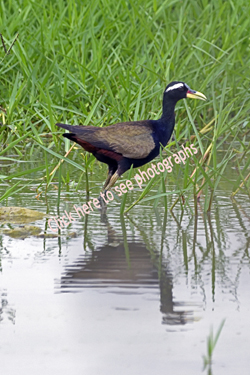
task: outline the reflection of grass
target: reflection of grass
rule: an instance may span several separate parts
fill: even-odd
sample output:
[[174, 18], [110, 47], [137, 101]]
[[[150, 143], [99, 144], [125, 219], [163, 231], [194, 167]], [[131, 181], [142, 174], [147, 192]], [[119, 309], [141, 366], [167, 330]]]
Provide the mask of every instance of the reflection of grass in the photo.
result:
[[[178, 186], [178, 201], [183, 206], [188, 205], [189, 197], [199, 198], [202, 189], [205, 196], [205, 211], [210, 211], [214, 192], [230, 159], [234, 158], [241, 170], [234, 192], [244, 180], [243, 188], [249, 188], [248, 169], [249, 153], [247, 139], [249, 135], [248, 110], [249, 94], [246, 83], [249, 76], [249, 69], [247, 49], [250, 29], [250, 20], [245, 16], [250, 10], [250, 3], [241, 0], [234, 4], [220, 0], [202, 3], [193, 1], [179, 2], [139, 0], [131, 2], [104, 0], [83, 1], [69, 0], [65, 6], [64, 0], [57, 0], [52, 9], [50, 0], [44, 0], [42, 6], [37, 2], [24, 2], [21, 9], [16, 1], [2, 9], [2, 31], [7, 49], [11, 44], [11, 38], [17, 31], [20, 36], [0, 66], [1, 74], [0, 155], [6, 156], [9, 151], [22, 159], [24, 155], [33, 159], [34, 148], [40, 147], [47, 152], [54, 153], [50, 166], [45, 160], [44, 169], [47, 186], [59, 175], [50, 174], [62, 156], [61, 144], [65, 144], [65, 152], [69, 151], [69, 142], [61, 137], [54, 124], [59, 121], [74, 124], [104, 126], [115, 122], [159, 117], [161, 112], [161, 96], [166, 83], [175, 79], [184, 80], [193, 88], [205, 93], [209, 99], [207, 103], [183, 101], [177, 105], [175, 140], [176, 147], [185, 140], [194, 143], [202, 151], [198, 159], [194, 159], [196, 172], [190, 179], [194, 166], [183, 167], [184, 182]], [[217, 152], [227, 141], [228, 147], [222, 162], [217, 162]], [[155, 198], [168, 194], [163, 183], [167, 176], [161, 176], [161, 182]], [[150, 181], [138, 201], [146, 196], [155, 183]], [[73, 163], [77, 151], [73, 148], [68, 158]], [[65, 169], [61, 168], [61, 182], [67, 181]], [[26, 170], [23, 176], [33, 172], [34, 167]], [[78, 169], [85, 175], [85, 169], [79, 164]], [[7, 176], [12, 179], [15, 173], [11, 172]]]
[[212, 374], [212, 368], [211, 370], [212, 362], [212, 358], [215, 347], [220, 335], [225, 322], [225, 318], [221, 323], [216, 334], [215, 333], [215, 337], [213, 333], [213, 329], [212, 327], [209, 335], [207, 339], [207, 354], [203, 356], [203, 360], [204, 364], [203, 370], [205, 370], [208, 366], [208, 374]]

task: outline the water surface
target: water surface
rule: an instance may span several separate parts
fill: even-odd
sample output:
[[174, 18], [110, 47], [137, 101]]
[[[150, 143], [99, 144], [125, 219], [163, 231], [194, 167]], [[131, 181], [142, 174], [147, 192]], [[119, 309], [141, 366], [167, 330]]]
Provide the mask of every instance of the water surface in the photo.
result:
[[[216, 331], [224, 318], [226, 322], [214, 352], [212, 374], [249, 374], [250, 315], [250, 262], [249, 258], [250, 238], [250, 214], [249, 197], [241, 191], [236, 197], [236, 202], [230, 199], [231, 186], [222, 182], [215, 196], [211, 214], [204, 214], [201, 201], [196, 217], [187, 209], [182, 212], [177, 205], [173, 217], [160, 200], [157, 210], [153, 208], [153, 201], [142, 203], [130, 211], [128, 216], [120, 217], [119, 202], [111, 201], [106, 213], [95, 210], [82, 219], [78, 219], [60, 233], [60, 237], [50, 238], [28, 237], [24, 239], [17, 239], [0, 233], [0, 355], [2, 372], [6, 374], [94, 374], [185, 374], [190, 375], [202, 373], [202, 355], [207, 354], [206, 343], [211, 327]], [[86, 201], [83, 182], [75, 192], [75, 187], [69, 186], [68, 192], [62, 191], [59, 208], [57, 205], [57, 185], [36, 199], [38, 184], [32, 184], [8, 200], [8, 206], [23, 206], [54, 215], [62, 215], [64, 210], [72, 211], [74, 204], [78, 206]], [[91, 198], [97, 197], [104, 171], [97, 165], [90, 176]], [[43, 231], [48, 230], [47, 218], [35, 222]], [[231, 165], [226, 172], [233, 182], [236, 173]], [[138, 197], [139, 191], [134, 189], [129, 198], [131, 202]], [[1, 223], [0, 228], [11, 228], [19, 224]], [[13, 166], [3, 166], [1, 174], [6, 175]], [[0, 189], [2, 194], [10, 184], [3, 181]], [[175, 178], [174, 173], [167, 189], [174, 188]]]

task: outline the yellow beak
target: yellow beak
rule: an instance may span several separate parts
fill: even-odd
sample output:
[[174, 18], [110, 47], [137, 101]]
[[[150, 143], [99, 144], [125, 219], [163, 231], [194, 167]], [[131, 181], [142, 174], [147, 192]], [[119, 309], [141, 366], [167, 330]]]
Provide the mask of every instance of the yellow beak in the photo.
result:
[[197, 99], [204, 100], [204, 101], [207, 100], [206, 96], [200, 92], [192, 90], [188, 90], [188, 91], [186, 95], [187, 98]]

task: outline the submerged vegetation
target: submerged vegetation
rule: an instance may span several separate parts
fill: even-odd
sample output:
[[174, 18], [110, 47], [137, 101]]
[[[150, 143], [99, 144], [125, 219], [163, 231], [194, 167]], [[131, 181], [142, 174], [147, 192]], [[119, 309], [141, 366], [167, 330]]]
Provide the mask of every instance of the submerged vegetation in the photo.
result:
[[[200, 152], [177, 169], [177, 174], [184, 178], [176, 181], [176, 190], [167, 191], [168, 175], [167, 171], [149, 181], [132, 205], [126, 205], [126, 194], [121, 200], [121, 213], [127, 212], [142, 200], [155, 200], [155, 206], [163, 201], [166, 207], [168, 195], [177, 194], [171, 208], [180, 203], [182, 207], [189, 206], [189, 199], [194, 197], [196, 204], [202, 193], [204, 197], [204, 211], [210, 212], [214, 193], [222, 179], [226, 182], [223, 173], [229, 162], [233, 162], [239, 176], [232, 186], [233, 196], [241, 189], [249, 192], [249, 168], [250, 162], [249, 139], [249, 65], [248, 61], [249, 47], [250, 19], [246, 17], [250, 10], [250, 4], [241, 0], [237, 2], [209, 1], [133, 1], [94, 0], [90, 2], [71, 0], [66, 3], [60, 0], [53, 4], [48, 0], [38, 3], [27, 0], [13, 0], [8, 2], [3, 2], [0, 10], [3, 46], [1, 50], [0, 141], [0, 163], [23, 163], [27, 166], [17, 172], [12, 168], [0, 168], [0, 177], [3, 183], [8, 182], [4, 195], [0, 197], [0, 201], [4, 201], [32, 183], [37, 182], [37, 194], [48, 192], [53, 182], [58, 182], [58, 204], [60, 200], [60, 192], [74, 180], [73, 189], [78, 189], [82, 181], [86, 180], [86, 191], [89, 196], [92, 187], [88, 179], [88, 173], [93, 170], [94, 158], [85, 154], [81, 163], [74, 161], [80, 152], [60, 136], [61, 132], [54, 126], [56, 122], [102, 126], [122, 121], [160, 118], [162, 93], [166, 84], [173, 80], [182, 80], [191, 86], [205, 93], [208, 98], [206, 103], [183, 102], [178, 104], [174, 137], [162, 154], [170, 155], [179, 150], [181, 145], [194, 143]], [[67, 168], [60, 168], [65, 163], [71, 164], [75, 171], [74, 178]], [[159, 191], [152, 196], [146, 197], [154, 185]], [[37, 166], [36, 160], [44, 159], [44, 164]], [[135, 171], [128, 171], [125, 177], [129, 178]]]
[[204, 371], [207, 367], [208, 369], [208, 375], [212, 375], [212, 359], [215, 347], [220, 336], [222, 330], [225, 323], [225, 319], [224, 318], [220, 324], [220, 325], [216, 334], [214, 335], [213, 331], [213, 327], [211, 328], [209, 336], [207, 338], [207, 354], [203, 356], [203, 361], [204, 365], [203, 369]]

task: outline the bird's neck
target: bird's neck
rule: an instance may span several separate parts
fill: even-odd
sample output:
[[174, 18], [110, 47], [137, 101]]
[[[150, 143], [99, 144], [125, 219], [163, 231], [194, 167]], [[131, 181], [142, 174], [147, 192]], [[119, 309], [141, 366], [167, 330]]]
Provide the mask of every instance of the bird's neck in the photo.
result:
[[174, 122], [175, 116], [174, 110], [176, 105], [177, 101], [169, 98], [170, 97], [164, 96], [163, 101], [162, 117], [160, 118], [165, 122]]

